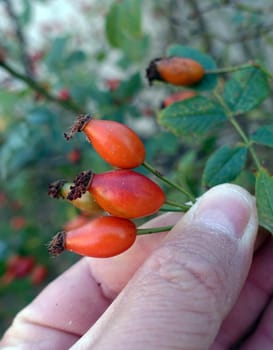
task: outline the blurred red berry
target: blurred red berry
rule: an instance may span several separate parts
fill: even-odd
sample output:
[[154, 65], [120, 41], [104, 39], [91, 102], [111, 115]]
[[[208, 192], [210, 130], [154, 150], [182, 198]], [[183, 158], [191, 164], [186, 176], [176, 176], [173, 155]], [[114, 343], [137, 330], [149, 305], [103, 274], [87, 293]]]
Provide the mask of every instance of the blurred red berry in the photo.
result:
[[81, 158], [81, 151], [78, 149], [74, 149], [67, 153], [67, 158], [70, 163], [74, 164], [79, 162]]
[[58, 96], [59, 100], [66, 101], [70, 99], [70, 94], [68, 90], [64, 88], [65, 89], [61, 89], [58, 93]]
[[48, 274], [48, 270], [46, 266], [42, 265], [36, 265], [33, 270], [30, 277], [33, 285], [38, 285], [42, 283], [46, 278]]
[[164, 108], [165, 108], [174, 103], [175, 102], [182, 101], [190, 98], [196, 96], [196, 92], [195, 92], [191, 90], [183, 90], [185, 91], [180, 91], [172, 94], [167, 97], [162, 103], [161, 107]]
[[41, 61], [41, 60], [44, 56], [44, 52], [42, 51], [38, 51], [34, 53], [33, 53], [30, 58], [31, 58], [31, 61], [35, 63]]
[[106, 86], [110, 91], [114, 91], [117, 90], [120, 84], [120, 80], [118, 79], [109, 79], [107, 80], [106, 81]]
[[35, 260], [34, 257], [30, 256], [24, 256], [14, 255], [9, 258], [7, 262], [7, 268], [6, 273], [11, 275], [15, 277], [16, 278], [22, 278], [26, 276], [30, 273], [33, 268], [35, 264]]
[[20, 216], [13, 216], [15, 217], [11, 218], [10, 222], [10, 226], [11, 226], [13, 230], [19, 230], [24, 228], [26, 224], [26, 221], [24, 217]]

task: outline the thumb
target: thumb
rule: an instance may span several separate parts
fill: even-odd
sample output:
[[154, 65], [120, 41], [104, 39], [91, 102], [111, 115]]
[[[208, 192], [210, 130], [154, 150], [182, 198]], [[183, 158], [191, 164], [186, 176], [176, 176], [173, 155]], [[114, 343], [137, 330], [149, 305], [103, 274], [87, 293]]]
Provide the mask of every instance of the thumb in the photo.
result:
[[178, 349], [207, 349], [213, 342], [223, 320], [232, 307], [238, 296], [246, 278], [250, 266], [257, 229], [257, 222], [256, 211], [253, 197], [243, 189], [234, 185], [225, 184], [217, 186], [210, 190], [198, 200], [196, 204], [182, 218], [143, 265], [101, 318], [79, 343], [99, 349], [117, 348], [122, 349]]

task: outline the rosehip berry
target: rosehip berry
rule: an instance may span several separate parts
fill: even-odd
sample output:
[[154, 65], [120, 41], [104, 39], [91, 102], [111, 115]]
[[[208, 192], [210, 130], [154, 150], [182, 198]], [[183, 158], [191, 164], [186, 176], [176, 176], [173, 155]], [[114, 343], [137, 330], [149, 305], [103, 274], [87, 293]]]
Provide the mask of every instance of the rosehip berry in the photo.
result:
[[162, 58], [158, 58], [151, 61], [146, 71], [146, 74], [150, 84], [155, 80], [163, 81], [174, 85], [183, 86], [187, 86], [195, 84], [199, 82], [203, 77], [205, 73], [204, 69], [200, 63], [191, 59], [173, 56], [173, 57]]
[[64, 133], [67, 140], [68, 140], [77, 132], [83, 131], [96, 151], [106, 162], [115, 167], [127, 169], [136, 167], [142, 164], [145, 158], [145, 148], [143, 143], [136, 133], [131, 129], [125, 125], [115, 121], [105, 120], [97, 120], [89, 115], [80, 115], [73, 126], [69, 134]]
[[74, 184], [65, 180], [57, 180], [49, 185], [48, 194], [50, 196], [53, 198], [58, 198], [56, 199], [62, 198], [67, 200], [74, 206], [82, 211], [87, 214], [94, 215], [102, 214], [103, 210], [97, 203], [90, 193], [91, 192], [86, 192], [79, 198], [68, 200], [67, 197], [70, 192], [71, 188]]
[[31, 270], [32, 270], [35, 264], [35, 260], [33, 257], [29, 256], [22, 256], [16, 255], [10, 257], [7, 262], [7, 272], [17, 278], [22, 278], [29, 274]]
[[48, 270], [46, 266], [40, 265], [36, 265], [33, 270], [30, 277], [31, 281], [33, 285], [38, 285], [42, 283], [46, 278], [48, 274]]
[[13, 230], [19, 230], [23, 229], [26, 225], [26, 221], [24, 217], [20, 216], [14, 216], [12, 219], [11, 217], [10, 224]]
[[192, 97], [196, 96], [196, 94], [194, 91], [190, 90], [184, 90], [186, 91], [181, 91], [174, 93], [170, 95], [165, 99], [164, 100], [161, 105], [161, 108], [165, 108], [174, 103], [175, 102], [182, 101], [186, 99], [188, 99]]
[[70, 163], [74, 164], [78, 163], [81, 159], [81, 151], [78, 149], [74, 149], [70, 151], [67, 154], [67, 158]]
[[111, 91], [113, 91], [117, 90], [120, 84], [120, 80], [118, 79], [108, 79], [107, 81], [106, 79], [106, 84], [107, 88]]
[[68, 90], [66, 89], [62, 89], [58, 92], [58, 96], [59, 100], [66, 101], [70, 99], [70, 94]]
[[112, 215], [125, 218], [135, 218], [144, 217], [153, 214], [158, 211], [165, 201], [165, 195], [162, 189], [154, 182], [147, 177], [141, 174], [131, 170], [122, 169], [118, 169], [103, 173], [95, 174], [90, 171], [82, 172], [75, 180], [67, 199], [74, 200], [79, 197], [88, 190], [99, 205], [106, 211]]
[[115, 256], [125, 251], [132, 246], [136, 238], [136, 227], [134, 223], [127, 219], [110, 216], [103, 216], [92, 220], [88, 223], [76, 229], [68, 231], [62, 231], [56, 234], [50, 243], [48, 250], [50, 254], [56, 256], [66, 250], [82, 255], [91, 257], [104, 258]]

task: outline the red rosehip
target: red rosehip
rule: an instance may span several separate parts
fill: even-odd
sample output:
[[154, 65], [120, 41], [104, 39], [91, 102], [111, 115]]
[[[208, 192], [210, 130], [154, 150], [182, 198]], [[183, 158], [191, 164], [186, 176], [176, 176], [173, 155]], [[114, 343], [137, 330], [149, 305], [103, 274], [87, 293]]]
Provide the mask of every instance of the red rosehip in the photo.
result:
[[125, 125], [115, 121], [107, 120], [97, 120], [88, 115], [83, 115], [78, 117], [69, 134], [65, 133], [65, 137], [69, 140], [73, 136], [75, 132], [83, 131], [96, 151], [106, 162], [115, 167], [127, 169], [137, 167], [143, 163], [146, 154], [144, 145], [136, 133], [131, 129]]
[[134, 223], [127, 219], [110, 216], [103, 216], [92, 220], [80, 227], [69, 231], [62, 231], [56, 234], [48, 246], [49, 253], [55, 256], [63, 252], [64, 250], [68, 250], [78, 254], [91, 257], [104, 258], [115, 256], [127, 250], [134, 242], [136, 238], [136, 227]]
[[174, 85], [183, 86], [188, 86], [193, 85], [199, 82], [203, 77], [205, 73], [204, 69], [202, 65], [196, 61], [189, 58], [187, 58], [172, 56], [174, 57], [158, 58], [151, 61], [146, 71], [147, 77], [150, 83], [150, 84], [155, 80], [163, 81]]
[[188, 99], [192, 97], [196, 96], [196, 94], [194, 91], [190, 90], [184, 90], [186, 91], [181, 91], [174, 93], [170, 95], [167, 98], [166, 97], [162, 103], [161, 107], [164, 108], [165, 108], [174, 103], [175, 102], [182, 101], [186, 99]]
[[106, 211], [112, 215], [125, 218], [135, 218], [144, 217], [153, 214], [158, 211], [165, 201], [165, 195], [162, 189], [157, 184], [147, 177], [134, 171], [125, 169], [118, 169], [99, 174], [95, 174], [90, 171], [83, 172], [76, 178], [67, 199], [74, 200], [79, 197], [88, 190], [99, 205]]
[[33, 270], [30, 277], [31, 281], [33, 285], [38, 285], [42, 283], [46, 278], [48, 274], [48, 270], [46, 266], [40, 265], [36, 265]]

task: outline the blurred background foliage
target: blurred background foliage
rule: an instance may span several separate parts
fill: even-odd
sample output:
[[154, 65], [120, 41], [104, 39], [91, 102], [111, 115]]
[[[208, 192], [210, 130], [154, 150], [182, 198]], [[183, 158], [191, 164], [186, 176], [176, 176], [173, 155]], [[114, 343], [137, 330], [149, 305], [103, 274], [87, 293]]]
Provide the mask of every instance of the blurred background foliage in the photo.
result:
[[[164, 56], [170, 44], [176, 43], [195, 47], [212, 56], [220, 68], [246, 62], [253, 59], [261, 61], [269, 70], [273, 71], [273, 5], [271, 0], [245, 1], [150, 0], [146, 1], [134, 0], [67, 1], [55, 0], [1, 0], [0, 5], [0, 197], [0, 332], [6, 329], [16, 312], [36, 296], [42, 287], [79, 258], [66, 252], [60, 259], [53, 259], [48, 256], [46, 245], [54, 233], [79, 214], [77, 210], [62, 200], [54, 201], [47, 196], [47, 187], [50, 182], [60, 178], [71, 180], [83, 169], [92, 168], [96, 173], [110, 169], [95, 153], [81, 134], [67, 142], [62, 135], [70, 126], [78, 113], [91, 113], [97, 117], [121, 121], [132, 127], [142, 137], [147, 149], [147, 160], [162, 172], [187, 187], [197, 196], [200, 191], [200, 180], [205, 161], [221, 140], [232, 136], [227, 129], [220, 136], [215, 133], [201, 139], [178, 139], [157, 124], [156, 117], [162, 101], [178, 88], [157, 84], [150, 88], [145, 78], [145, 69], [152, 58]], [[257, 120], [265, 120], [272, 114], [272, 98], [268, 98], [259, 110], [252, 111], [248, 120], [241, 120], [247, 131], [253, 129]], [[237, 180], [251, 189], [253, 176], [246, 172]]]

